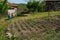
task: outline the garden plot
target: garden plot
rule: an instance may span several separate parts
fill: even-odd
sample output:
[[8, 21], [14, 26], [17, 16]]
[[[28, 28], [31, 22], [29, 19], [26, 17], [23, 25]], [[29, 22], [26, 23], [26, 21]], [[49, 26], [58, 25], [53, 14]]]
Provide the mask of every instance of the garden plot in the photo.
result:
[[[30, 19], [30, 20], [24, 20], [24, 19], [23, 20], [18, 19], [10, 22], [10, 24], [9, 23], [7, 29], [9, 29], [9, 32], [11, 32], [14, 36], [18, 37], [18, 38], [22, 36], [29, 37], [30, 36], [36, 35], [39, 36], [39, 35], [44, 34], [44, 35], [48, 33], [50, 34], [50, 37], [51, 35], [53, 36], [52, 34], [49, 33], [53, 30], [57, 32], [58, 31], [58, 35], [60, 30], [59, 29], [60, 28], [60, 21], [59, 20], [60, 20], [60, 18], [58, 17], [59, 19], [57, 20], [56, 19], [52, 19], [52, 18], [49, 20], [44, 18], [44, 19], [41, 19], [41, 18], [35, 18], [35, 19], [33, 19], [32, 20]], [[59, 31], [58, 31], [59, 30]], [[50, 32], [49, 31], [50, 31]]]

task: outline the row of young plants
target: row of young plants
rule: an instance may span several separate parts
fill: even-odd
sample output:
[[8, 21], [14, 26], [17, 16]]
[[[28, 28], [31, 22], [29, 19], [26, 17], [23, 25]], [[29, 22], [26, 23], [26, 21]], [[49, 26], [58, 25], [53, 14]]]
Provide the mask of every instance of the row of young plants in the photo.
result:
[[[17, 35], [19, 34], [19, 36], [17, 37], [18, 39], [15, 40], [59, 40], [60, 38], [59, 37], [60, 37], [60, 33], [58, 28], [59, 28], [58, 22], [60, 19], [56, 20], [54, 19], [52, 20], [51, 18], [49, 21], [48, 19], [40, 19], [39, 17], [38, 19], [32, 19], [32, 20], [20, 20], [18, 19], [18, 20], [14, 21], [14, 23], [12, 24], [12, 27], [16, 29], [13, 29], [12, 33], [14, 31], [14, 35], [15, 33], [18, 33], [18, 34], [16, 34]], [[13, 24], [14, 24], [14, 27], [13, 27]], [[58, 29], [55, 29], [55, 27]], [[56, 30], [58, 31], [57, 33]], [[31, 33], [31, 34], [28, 34]], [[56, 25], [54, 26], [54, 25]], [[53, 23], [52, 23], [53, 22]], [[60, 22], [59, 22], [60, 23]], [[15, 31], [14, 30], [15, 30]]]

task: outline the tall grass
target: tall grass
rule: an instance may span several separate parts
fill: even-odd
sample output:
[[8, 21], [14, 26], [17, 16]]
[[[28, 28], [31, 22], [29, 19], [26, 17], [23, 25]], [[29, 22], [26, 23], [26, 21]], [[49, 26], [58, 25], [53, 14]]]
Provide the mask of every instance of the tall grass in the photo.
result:
[[58, 15], [60, 15], [60, 11], [52, 11], [48, 12], [37, 12], [31, 13], [28, 17], [27, 15], [27, 19], [39, 18], [43, 18], [47, 17], [48, 18], [49, 17], [48, 14], [51, 16]]

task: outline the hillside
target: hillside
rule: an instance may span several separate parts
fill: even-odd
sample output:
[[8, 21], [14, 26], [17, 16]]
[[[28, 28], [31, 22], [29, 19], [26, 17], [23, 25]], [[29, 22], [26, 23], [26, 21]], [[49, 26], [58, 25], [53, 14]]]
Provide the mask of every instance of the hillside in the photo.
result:
[[[1, 32], [0, 35], [1, 35], [0, 37], [2, 36], [3, 38], [5, 38], [6, 40], [10, 40], [6, 38], [10, 37], [11, 36], [14, 36], [10, 39], [11, 40], [15, 39], [15, 40], [52, 40], [53, 39], [53, 40], [60, 40], [60, 15], [55, 15], [50, 17], [48, 20], [47, 15], [45, 15], [44, 13], [43, 14], [34, 14], [34, 17], [33, 17], [33, 14], [32, 15], [30, 14], [30, 15], [28, 15], [27, 17], [25, 16], [24, 17], [17, 17], [10, 20], [4, 22], [6, 22], [0, 23], [0, 24], [3, 24], [1, 25], [0, 30], [1, 30], [1, 28], [3, 26], [4, 28], [2, 28], [2, 30], [3, 32], [2, 32], [3, 34], [1, 35]], [[11, 34], [9, 35], [9, 33]], [[9, 36], [7, 37], [7, 35]], [[0, 39], [2, 39], [1, 37]], [[39, 15], [41, 15], [39, 16]], [[42, 16], [41, 16], [42, 15]], [[3, 25], [4, 25], [4, 26]], [[3, 35], [3, 36], [2, 36]], [[4, 40], [4, 39], [3, 40]]]

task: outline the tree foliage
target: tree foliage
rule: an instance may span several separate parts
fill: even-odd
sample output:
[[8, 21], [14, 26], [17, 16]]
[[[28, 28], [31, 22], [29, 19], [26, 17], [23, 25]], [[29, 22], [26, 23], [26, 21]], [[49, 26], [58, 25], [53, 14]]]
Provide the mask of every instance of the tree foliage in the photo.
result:
[[44, 1], [40, 2], [41, 1], [36, 1], [32, 0], [34, 1], [30, 1], [27, 3], [27, 7], [29, 10], [33, 10], [33, 12], [36, 11], [44, 11], [45, 3]]
[[3, 0], [0, 4], [0, 13], [2, 14], [7, 12], [8, 5], [7, 4], [7, 0]]

